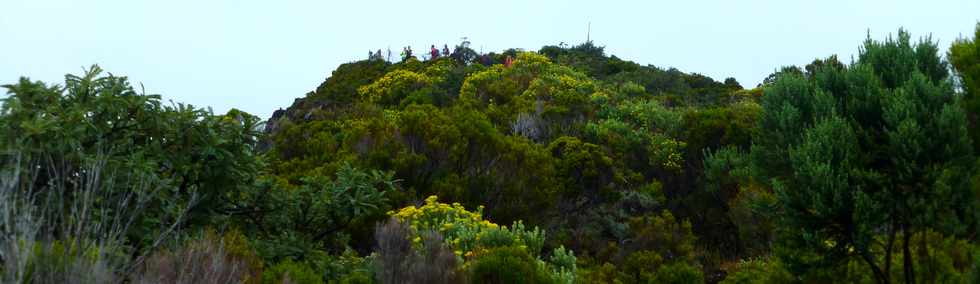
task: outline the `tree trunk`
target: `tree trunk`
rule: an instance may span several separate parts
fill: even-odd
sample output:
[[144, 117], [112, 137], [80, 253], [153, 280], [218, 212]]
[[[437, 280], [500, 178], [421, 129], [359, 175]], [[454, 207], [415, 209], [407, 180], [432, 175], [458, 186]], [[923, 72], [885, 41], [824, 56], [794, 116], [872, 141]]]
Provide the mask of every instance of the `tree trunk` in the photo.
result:
[[896, 233], [896, 223], [894, 217], [893, 218], [889, 225], [889, 230], [888, 237], [885, 250], [885, 267], [884, 272], [891, 274], [892, 254]]
[[890, 283], [889, 279], [887, 274], [883, 273], [880, 268], [876, 265], [874, 261], [874, 257], [871, 255], [869, 250], [866, 248], [861, 250], [862, 259], [866, 262], [871, 269], [875, 278], [876, 282], [880, 284], [886, 284]]
[[927, 232], [920, 233], [920, 261], [925, 260], [922, 262], [927, 265], [924, 272], [925, 282], [931, 281], [935, 281], [935, 277], [934, 273], [935, 271], [933, 263], [933, 259], [929, 252], [927, 240]]
[[910, 239], [911, 233], [909, 232], [908, 225], [903, 225], [903, 253], [904, 269], [905, 283], [915, 283], [913, 265], [911, 252], [910, 249]]

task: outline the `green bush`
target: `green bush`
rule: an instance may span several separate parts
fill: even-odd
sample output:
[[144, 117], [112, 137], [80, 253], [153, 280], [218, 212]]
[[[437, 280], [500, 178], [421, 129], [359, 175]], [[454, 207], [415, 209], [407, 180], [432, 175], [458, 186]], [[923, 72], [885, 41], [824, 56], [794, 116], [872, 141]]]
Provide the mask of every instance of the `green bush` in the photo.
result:
[[648, 283], [704, 283], [704, 278], [701, 269], [684, 262], [673, 262], [665, 265], [656, 271], [652, 279], [648, 280]]
[[510, 246], [494, 248], [478, 256], [474, 262], [470, 264], [470, 281], [473, 283], [551, 283], [554, 281], [549, 273], [537, 264], [537, 260], [529, 254], [525, 248]]
[[[206, 225], [221, 219], [221, 213], [235, 208], [237, 196], [251, 186], [258, 173], [260, 164], [253, 150], [258, 137], [258, 117], [233, 109], [225, 115], [215, 115], [211, 111], [184, 104], [164, 104], [159, 95], [149, 95], [135, 90], [126, 77], [107, 75], [97, 66], [92, 66], [81, 76], [65, 75], [64, 87], [22, 78], [17, 84], [4, 85], [10, 95], [3, 99], [0, 122], [0, 160], [17, 159], [21, 162], [13, 166], [21, 168], [17, 189], [21, 192], [37, 191], [35, 199], [51, 212], [69, 211], [71, 208], [52, 208], [57, 204], [69, 205], [84, 198], [84, 193], [98, 192], [99, 198], [84, 199], [92, 203], [83, 205], [106, 210], [90, 210], [84, 213], [100, 216], [76, 216], [83, 220], [112, 220], [116, 218], [127, 221], [126, 232], [121, 232], [129, 244], [150, 248], [162, 229], [178, 222], [185, 227]], [[74, 221], [58, 219], [63, 217], [52, 213], [46, 220], [49, 229]], [[32, 168], [49, 173], [31, 177]], [[87, 226], [87, 231], [100, 226]]]
[[316, 271], [309, 265], [303, 262], [297, 262], [287, 259], [271, 267], [264, 272], [262, 283], [267, 284], [295, 283], [300, 284], [320, 284], [324, 283], [322, 275]]
[[734, 272], [729, 273], [725, 279], [720, 283], [725, 284], [740, 284], [757, 283], [761, 284], [772, 283], [784, 283], [793, 282], [795, 279], [782, 265], [777, 259], [751, 259], [749, 260], [743, 260], [738, 263]]

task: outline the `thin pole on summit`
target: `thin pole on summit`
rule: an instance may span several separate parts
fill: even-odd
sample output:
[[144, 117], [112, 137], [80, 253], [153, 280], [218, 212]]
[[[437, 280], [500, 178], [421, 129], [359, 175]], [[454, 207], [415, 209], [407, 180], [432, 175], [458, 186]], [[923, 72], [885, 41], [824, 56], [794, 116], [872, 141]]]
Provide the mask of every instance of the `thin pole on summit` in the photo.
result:
[[591, 25], [591, 22], [588, 22], [587, 31], [587, 41], [585, 42], [590, 42]]

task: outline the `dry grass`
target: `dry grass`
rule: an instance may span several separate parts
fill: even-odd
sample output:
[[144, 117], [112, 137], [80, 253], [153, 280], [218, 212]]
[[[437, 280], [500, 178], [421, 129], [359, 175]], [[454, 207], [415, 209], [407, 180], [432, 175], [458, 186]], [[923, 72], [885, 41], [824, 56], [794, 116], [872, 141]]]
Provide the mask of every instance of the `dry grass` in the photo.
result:
[[226, 253], [222, 240], [211, 237], [206, 237], [201, 239], [195, 240], [174, 251], [160, 251], [148, 257], [138, 276], [134, 279], [133, 283], [173, 283], [177, 284], [192, 283], [243, 283], [252, 276], [248, 263], [244, 260], [233, 257]]
[[379, 283], [461, 283], [463, 279], [456, 256], [445, 244], [441, 235], [436, 232], [424, 232], [420, 234], [422, 245], [421, 251], [416, 251], [413, 247], [412, 242], [409, 238], [413, 235], [413, 230], [408, 226], [394, 219], [390, 219], [389, 221], [378, 226], [375, 233], [378, 244], [376, 263]]
[[[127, 252], [122, 251], [129, 228], [140, 215], [140, 210], [148, 201], [146, 196], [166, 184], [131, 173], [120, 176], [105, 172], [107, 158], [101, 154], [77, 164], [41, 154], [29, 159], [22, 159], [22, 154], [8, 151], [0, 154], [0, 264], [0, 283], [119, 283], [124, 281], [144, 256], [139, 257], [136, 262], [130, 261]], [[173, 229], [184, 217], [178, 216], [169, 230], [163, 230], [155, 239], [154, 247], [172, 235]], [[132, 181], [126, 191], [119, 192], [117, 182], [123, 178]]]

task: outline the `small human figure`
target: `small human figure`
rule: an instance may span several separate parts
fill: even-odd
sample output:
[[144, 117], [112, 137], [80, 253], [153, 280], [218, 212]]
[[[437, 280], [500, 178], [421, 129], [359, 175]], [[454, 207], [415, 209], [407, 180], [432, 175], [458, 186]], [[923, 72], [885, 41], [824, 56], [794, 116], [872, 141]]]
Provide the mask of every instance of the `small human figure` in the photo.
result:
[[430, 59], [433, 60], [437, 59], [439, 57], [440, 53], [438, 49], [433, 45], [431, 45], [430, 48]]
[[449, 49], [447, 44], [444, 44], [444, 46], [442, 50], [442, 53], [443, 57], [449, 57], [450, 53]]
[[504, 63], [505, 67], [506, 67], [510, 68], [513, 63], [513, 57], [512, 57], [509, 55], [505, 57]]
[[401, 54], [402, 58], [403, 61], [408, 59], [409, 58], [413, 57], [412, 51], [410, 46], [406, 46], [403, 50]]
[[485, 66], [491, 66], [492, 64], [492, 60], [489, 55], [485, 54], [484, 54], [480, 56], [480, 63], [484, 65]]

